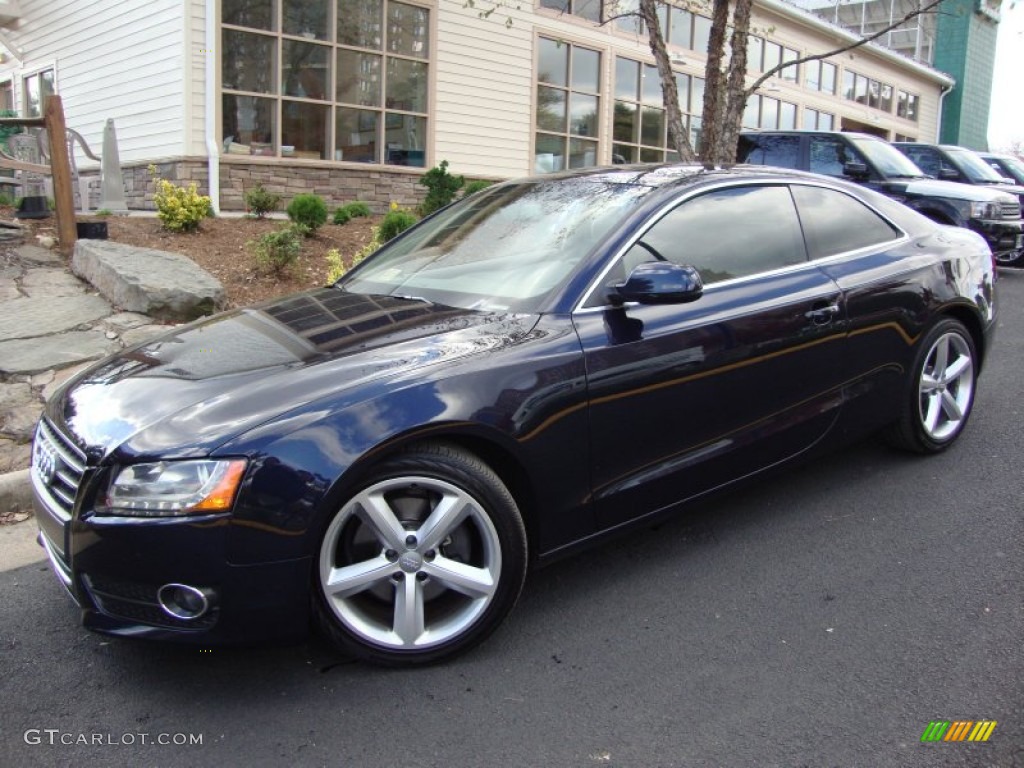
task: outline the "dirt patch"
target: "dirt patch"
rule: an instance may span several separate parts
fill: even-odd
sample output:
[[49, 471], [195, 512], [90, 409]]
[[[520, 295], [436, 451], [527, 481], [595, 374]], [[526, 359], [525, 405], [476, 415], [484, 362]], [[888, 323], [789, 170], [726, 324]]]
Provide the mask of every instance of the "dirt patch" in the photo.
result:
[[[373, 226], [380, 222], [380, 217], [357, 218], [342, 226], [327, 223], [313, 236], [304, 240], [301, 256], [287, 273], [278, 275], [259, 272], [247, 244], [262, 235], [284, 226], [287, 222], [279, 219], [213, 218], [205, 220], [197, 233], [172, 233], [162, 229], [160, 221], [154, 216], [110, 216], [101, 218], [79, 217], [78, 221], [106, 221], [109, 239], [124, 244], [180, 253], [190, 258], [220, 281], [225, 288], [228, 309], [326, 284], [328, 269], [325, 254], [332, 248], [337, 248], [346, 262], [371, 239]], [[25, 241], [34, 245], [37, 237], [55, 237], [53, 218], [41, 220], [24, 220], [20, 222], [29, 228]], [[14, 211], [0, 209], [0, 217], [11, 218]]]

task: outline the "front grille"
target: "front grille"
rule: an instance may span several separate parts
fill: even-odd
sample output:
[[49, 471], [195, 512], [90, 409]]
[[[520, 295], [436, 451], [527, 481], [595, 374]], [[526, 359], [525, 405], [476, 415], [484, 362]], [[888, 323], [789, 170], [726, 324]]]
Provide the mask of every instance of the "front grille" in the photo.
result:
[[34, 486], [53, 513], [65, 521], [71, 519], [74, 504], [86, 466], [86, 457], [80, 450], [45, 421], [41, 419], [37, 428], [32, 453], [31, 473]]
[[104, 613], [110, 616], [158, 627], [173, 629], [200, 630], [208, 629], [216, 623], [219, 611], [214, 607], [208, 613], [194, 620], [185, 620], [171, 616], [160, 607], [157, 597], [159, 588], [155, 585], [120, 581], [94, 576], [83, 576], [83, 582], [97, 607]]
[[1019, 202], [1017, 203], [1003, 203], [1001, 206], [1001, 217], [1004, 219], [1019, 219], [1021, 216], [1021, 207]]

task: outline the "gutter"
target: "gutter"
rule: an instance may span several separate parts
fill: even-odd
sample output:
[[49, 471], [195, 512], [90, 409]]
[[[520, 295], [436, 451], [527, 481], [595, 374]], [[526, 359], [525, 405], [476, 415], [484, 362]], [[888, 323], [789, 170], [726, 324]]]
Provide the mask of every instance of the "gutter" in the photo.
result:
[[944, 99], [951, 91], [955, 86], [955, 82], [945, 87], [941, 90], [938, 102], [936, 132], [935, 139], [935, 143], [941, 143], [941, 135], [943, 120], [943, 113]]
[[217, 42], [217, 26], [215, 22], [217, 4], [217, 0], [205, 0], [205, 62], [204, 99], [205, 105], [204, 114], [206, 147], [208, 156], [208, 193], [211, 200], [212, 211], [215, 216], [220, 214], [220, 148], [217, 138], [216, 115], [216, 53], [219, 49]]

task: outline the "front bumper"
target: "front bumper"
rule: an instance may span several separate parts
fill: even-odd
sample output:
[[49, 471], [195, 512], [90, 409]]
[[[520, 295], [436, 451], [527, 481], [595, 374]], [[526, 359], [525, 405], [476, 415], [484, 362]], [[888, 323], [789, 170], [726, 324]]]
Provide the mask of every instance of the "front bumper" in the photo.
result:
[[[82, 515], [82, 497], [88, 498], [89, 470], [83, 476], [83, 489], [70, 513], [53, 504], [45, 482], [35, 470], [31, 471], [40, 544], [44, 547], [56, 577], [81, 610], [81, 622], [88, 629], [110, 634], [196, 644], [251, 643], [300, 639], [308, 633], [311, 558], [239, 566], [229, 563], [226, 555], [233, 522], [230, 513], [192, 518], [139, 519]], [[209, 608], [197, 617], [185, 619], [170, 614], [157, 598], [162, 586], [174, 584], [187, 585], [209, 595]]]
[[1020, 251], [1024, 246], [1024, 224], [1019, 220], [992, 220], [970, 219], [968, 223], [970, 228], [983, 236], [986, 240], [993, 254], [997, 256], [1009, 254]]

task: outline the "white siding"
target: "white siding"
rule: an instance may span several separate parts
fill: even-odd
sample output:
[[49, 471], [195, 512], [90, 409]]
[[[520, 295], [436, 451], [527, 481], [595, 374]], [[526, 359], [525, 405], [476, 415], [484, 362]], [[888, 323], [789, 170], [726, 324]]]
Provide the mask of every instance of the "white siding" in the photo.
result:
[[434, 161], [448, 160], [455, 173], [494, 177], [520, 176], [528, 173], [532, 126], [533, 60], [533, 33], [528, 14], [512, 11], [513, 21], [511, 28], [504, 26], [504, 16], [481, 19], [473, 9], [464, 7], [462, 0], [440, 0], [437, 14], [434, 74], [435, 98], [431, 113], [433, 117]]
[[21, 64], [10, 58], [0, 69], [0, 79], [13, 78], [19, 111], [22, 107], [21, 77], [29, 73], [52, 66], [55, 70], [57, 91], [62, 98], [68, 126], [82, 133], [97, 154], [101, 151], [103, 128], [108, 117], [115, 120], [122, 163], [182, 155], [185, 151], [182, 123], [184, 86], [183, 73], [183, 1], [173, 0], [20, 0], [21, 22], [8, 32], [11, 42], [21, 49]]

